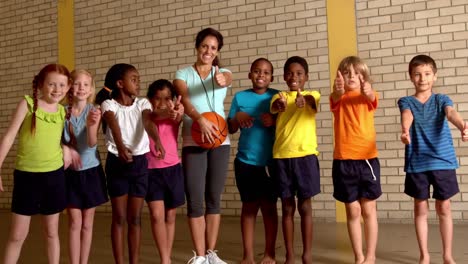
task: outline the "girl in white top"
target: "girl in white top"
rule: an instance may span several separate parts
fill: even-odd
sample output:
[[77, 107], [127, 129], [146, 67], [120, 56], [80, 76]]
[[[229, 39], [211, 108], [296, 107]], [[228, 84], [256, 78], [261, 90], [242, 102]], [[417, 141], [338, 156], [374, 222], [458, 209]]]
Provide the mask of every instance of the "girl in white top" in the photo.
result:
[[129, 263], [138, 263], [141, 231], [141, 212], [147, 189], [148, 180], [147, 161], [144, 154], [149, 152], [149, 144], [148, 133], [155, 142], [156, 151], [160, 152], [160, 158], [164, 157], [164, 151], [161, 146], [155, 125], [150, 119], [152, 108], [150, 102], [145, 98], [137, 98], [140, 86], [140, 75], [134, 66], [127, 64], [116, 64], [110, 68], [106, 75], [104, 86], [112, 91], [108, 94], [113, 99], [108, 99], [102, 102], [101, 107], [103, 118], [107, 125], [105, 132], [108, 152], [105, 169], [107, 177], [107, 185], [112, 207], [112, 220], [111, 235], [113, 252], [115, 263], [124, 263], [124, 223], [127, 222], [128, 230]]

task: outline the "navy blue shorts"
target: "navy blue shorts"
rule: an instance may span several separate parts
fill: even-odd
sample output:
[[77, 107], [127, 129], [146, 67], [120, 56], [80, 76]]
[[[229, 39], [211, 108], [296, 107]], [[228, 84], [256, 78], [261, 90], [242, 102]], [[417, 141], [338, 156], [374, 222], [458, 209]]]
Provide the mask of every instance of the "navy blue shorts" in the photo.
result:
[[339, 160], [335, 159], [333, 160], [332, 175], [334, 190], [333, 196], [337, 200], [346, 203], [350, 203], [358, 200], [362, 198], [374, 200], [381, 196], [382, 193], [380, 179], [380, 164], [378, 158], [375, 158], [367, 160]]
[[455, 170], [435, 170], [431, 171], [427, 171], [418, 173], [407, 173], [405, 179], [405, 193], [414, 198], [424, 200], [429, 199], [430, 195], [430, 185], [434, 186], [433, 187], [433, 193], [432, 198], [439, 200], [446, 200], [450, 198], [459, 192], [459, 188], [458, 184]]
[[76, 171], [69, 169], [65, 171], [67, 188], [68, 202], [68, 208], [87, 209], [92, 208], [102, 204], [108, 201], [106, 183], [104, 171], [100, 163], [98, 166], [80, 171]]
[[67, 205], [66, 183], [63, 166], [55, 171], [45, 172], [27, 172], [18, 170], [14, 170], [14, 183], [11, 209], [13, 213], [30, 216], [38, 214], [45, 215], [50, 215], [58, 213], [64, 210]]
[[184, 181], [184, 177], [181, 164], [180, 163], [169, 167], [161, 168], [149, 169], [148, 184], [148, 191], [145, 200], [149, 202], [160, 200], [164, 200], [164, 206], [167, 208], [176, 208], [184, 204], [185, 202]]
[[105, 170], [107, 178], [107, 184], [109, 196], [112, 198], [126, 195], [143, 198], [146, 196], [148, 185], [148, 177], [147, 160], [145, 155], [133, 156], [133, 162], [127, 163], [122, 162], [117, 156], [111, 153], [108, 153], [106, 163]]
[[299, 199], [306, 199], [312, 197], [321, 192], [320, 185], [320, 172], [319, 163], [316, 155], [309, 155], [304, 157], [281, 159], [273, 159], [273, 169], [274, 173], [272, 174], [275, 185], [280, 198], [282, 199], [294, 197], [296, 194]]
[[273, 183], [272, 177], [268, 174], [267, 170], [271, 171], [273, 168], [268, 168], [264, 166], [257, 166], [245, 163], [241, 161], [236, 158], [234, 161], [235, 176], [237, 188], [238, 188], [242, 202], [253, 202], [261, 200], [265, 200], [273, 202], [276, 202], [278, 197], [276, 190]]

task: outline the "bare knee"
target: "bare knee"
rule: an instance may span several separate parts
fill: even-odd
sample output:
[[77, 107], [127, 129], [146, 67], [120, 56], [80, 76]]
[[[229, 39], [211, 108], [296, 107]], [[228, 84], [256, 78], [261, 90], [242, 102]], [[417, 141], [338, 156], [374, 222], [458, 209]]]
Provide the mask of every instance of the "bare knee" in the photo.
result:
[[134, 215], [128, 216], [127, 221], [129, 226], [141, 226], [141, 214], [136, 214], [138, 215]]
[[451, 216], [451, 205], [450, 200], [437, 200], [436, 203], [436, 211], [438, 216], [441, 217], [446, 217]]

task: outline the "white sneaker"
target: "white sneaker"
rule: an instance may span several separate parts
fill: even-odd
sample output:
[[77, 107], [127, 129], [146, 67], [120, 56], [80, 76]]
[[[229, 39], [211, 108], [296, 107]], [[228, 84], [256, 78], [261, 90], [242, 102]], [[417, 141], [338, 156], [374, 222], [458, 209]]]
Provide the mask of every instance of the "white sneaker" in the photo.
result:
[[192, 253], [194, 253], [194, 257], [193, 257], [186, 263], [189, 264], [209, 264], [208, 258], [207, 258], [203, 256], [197, 256], [195, 252]]
[[209, 264], [226, 264], [228, 263], [224, 261], [219, 258], [217, 254], [217, 250], [207, 250], [207, 260]]

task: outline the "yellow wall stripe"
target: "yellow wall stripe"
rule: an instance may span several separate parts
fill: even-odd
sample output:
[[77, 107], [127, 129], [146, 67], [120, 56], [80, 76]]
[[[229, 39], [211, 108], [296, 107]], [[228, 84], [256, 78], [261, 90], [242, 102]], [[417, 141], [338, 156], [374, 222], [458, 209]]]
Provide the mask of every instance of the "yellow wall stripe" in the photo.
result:
[[75, 56], [74, 33], [74, 0], [58, 0], [58, 4], [57, 8], [58, 14], [58, 62], [66, 66], [71, 72], [75, 67]]
[[[328, 35], [329, 57], [330, 87], [333, 87], [333, 83], [335, 78], [335, 73], [340, 62], [344, 57], [352, 55], [357, 55], [357, 40], [355, 8], [355, 0], [327, 0], [327, 15]], [[336, 201], [336, 222], [346, 222], [346, 212], [343, 203]]]

